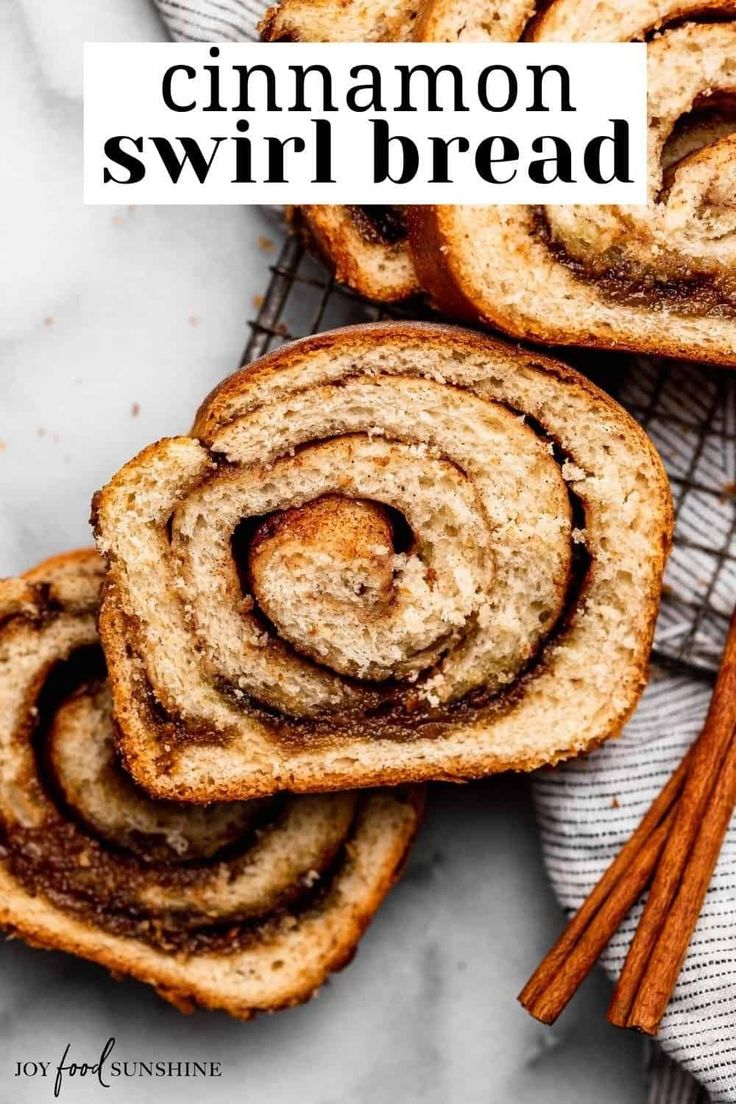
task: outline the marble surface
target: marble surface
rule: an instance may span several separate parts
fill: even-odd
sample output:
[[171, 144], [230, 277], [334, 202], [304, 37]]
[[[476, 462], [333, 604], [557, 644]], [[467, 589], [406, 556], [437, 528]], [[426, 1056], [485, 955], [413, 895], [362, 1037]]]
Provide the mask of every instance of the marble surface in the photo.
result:
[[[100, 1100], [177, 1101], [184, 1104], [257, 1101], [261, 1104], [378, 1104], [399, 1099], [405, 1104], [532, 1104], [642, 1104], [646, 1097], [642, 1044], [604, 1024], [608, 985], [597, 973], [553, 1029], [542, 1028], [516, 1006], [515, 994], [559, 928], [562, 919], [545, 879], [526, 781], [503, 778], [464, 788], [438, 787], [407, 873], [370, 929], [353, 964], [309, 1006], [244, 1025], [206, 1012], [185, 1019], [139, 984], [114, 981], [94, 966], [11, 942], [0, 944], [0, 1104], [32, 1104], [53, 1099], [50, 1080], [14, 1079], [15, 1062], [36, 1059], [57, 1063], [67, 1042], [75, 1059], [94, 1061], [108, 1036], [115, 1035], [117, 1057], [220, 1060], [224, 1074], [217, 1081], [117, 1081], [105, 1092], [90, 1079], [65, 1086], [61, 1098], [80, 1104]], [[153, 438], [185, 429], [201, 396], [236, 364], [244, 342], [253, 296], [262, 290], [268, 253], [260, 239], [274, 234], [260, 211], [234, 208], [84, 208], [81, 198], [81, 45], [84, 40], [153, 40], [164, 34], [148, 0], [1, 0], [0, 108], [6, 156], [0, 169], [0, 249], [3, 260], [0, 323], [0, 574], [13, 574], [50, 553], [89, 543], [89, 496], [115, 468]]]

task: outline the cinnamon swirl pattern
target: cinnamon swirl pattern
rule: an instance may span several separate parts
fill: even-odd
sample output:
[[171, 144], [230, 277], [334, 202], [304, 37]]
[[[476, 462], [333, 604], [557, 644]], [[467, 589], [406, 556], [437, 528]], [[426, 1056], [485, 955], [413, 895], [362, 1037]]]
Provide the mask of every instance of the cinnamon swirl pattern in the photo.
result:
[[585, 750], [621, 728], [642, 688], [671, 526], [671, 501], [660, 460], [643, 432], [619, 406], [576, 372], [552, 361], [458, 329], [409, 323], [357, 327], [320, 335], [283, 348], [225, 381], [201, 406], [191, 436], [166, 439], [142, 451], [95, 498], [97, 540], [108, 565], [100, 621], [125, 763], [141, 785], [159, 796], [205, 801], [443, 778], [462, 779], [504, 769], [529, 769]]
[[[410, 247], [419, 281], [441, 310], [493, 324], [508, 333], [545, 342], [606, 346], [736, 365], [736, 210], [733, 199], [736, 176], [736, 138], [733, 112], [736, 3], [732, 0], [638, 0], [581, 4], [574, 0], [554, 0], [528, 27], [525, 36], [535, 41], [623, 41], [648, 37], [649, 206], [445, 207], [413, 208], [410, 213]], [[466, 22], [480, 39], [495, 22], [468, 18]], [[449, 0], [436, 0], [435, 9], [453, 9]], [[499, 11], [518, 7], [501, 3]]]
[[0, 581], [0, 925], [38, 945], [70, 951], [153, 985], [161, 995], [186, 1011], [197, 1005], [224, 1009], [242, 1018], [306, 1000], [332, 972], [350, 959], [360, 936], [395, 877], [415, 831], [421, 811], [421, 792], [413, 790], [276, 798], [199, 807], [151, 799], [131, 781], [117, 762], [109, 691], [95, 621], [103, 566], [95, 552], [80, 552], [50, 560], [21, 579]]

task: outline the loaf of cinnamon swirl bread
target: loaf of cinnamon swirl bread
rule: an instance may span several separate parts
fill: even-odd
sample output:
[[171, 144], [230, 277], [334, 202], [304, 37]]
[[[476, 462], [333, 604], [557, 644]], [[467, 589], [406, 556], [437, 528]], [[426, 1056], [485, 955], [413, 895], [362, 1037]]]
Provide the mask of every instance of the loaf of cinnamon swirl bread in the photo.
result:
[[625, 411], [586, 379], [559, 363], [462, 330], [409, 323], [360, 327], [322, 334], [281, 349], [225, 381], [202, 405], [190, 436], [167, 439], [149, 447], [117, 473], [94, 501], [97, 540], [108, 565], [100, 621], [125, 763], [140, 784], [161, 797], [206, 801], [434, 779], [463, 779], [505, 769], [529, 769], [587, 750], [622, 728], [643, 686], [671, 525], [670, 497], [662, 464], [646, 436]]
[[349, 961], [363, 931], [397, 875], [418, 824], [423, 795], [416, 789], [266, 799], [200, 807], [150, 799], [126, 774], [116, 758], [110, 693], [95, 624], [103, 566], [95, 551], [68, 554], [40, 565], [21, 579], [0, 581], [0, 926], [35, 945], [68, 951], [145, 982], [186, 1012], [196, 1005], [222, 1009], [241, 1018], [306, 1000], [332, 972]]

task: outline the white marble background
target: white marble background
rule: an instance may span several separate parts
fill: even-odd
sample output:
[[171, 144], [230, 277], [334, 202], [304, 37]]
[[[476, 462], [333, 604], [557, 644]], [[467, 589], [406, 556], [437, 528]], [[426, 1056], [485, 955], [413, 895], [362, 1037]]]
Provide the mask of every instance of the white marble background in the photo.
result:
[[[597, 973], [552, 1030], [534, 1023], [515, 1004], [516, 993], [560, 927], [561, 917], [545, 879], [525, 782], [498, 778], [482, 785], [434, 790], [427, 821], [407, 873], [364, 939], [356, 961], [307, 1007], [244, 1025], [207, 1012], [184, 1018], [140, 985], [114, 982], [97, 967], [9, 942], [0, 944], [0, 1104], [32, 1104], [53, 1099], [50, 1082], [13, 1079], [17, 1060], [58, 1060], [68, 1040], [75, 1059], [93, 1061], [108, 1035], [116, 1035], [118, 1057], [221, 1059], [224, 1072], [220, 1081], [116, 1081], [107, 1093], [90, 1081], [65, 1086], [61, 1099], [80, 1104], [101, 1100], [331, 1104], [497, 1104], [642, 1104], [646, 1096], [641, 1043], [605, 1025], [608, 984]], [[238, 362], [254, 297], [263, 287], [268, 256], [258, 239], [273, 233], [258, 210], [230, 208], [84, 208], [81, 197], [81, 77], [83, 40], [154, 40], [164, 34], [147, 0], [0, 0], [0, 441], [0, 575], [19, 571], [51, 553], [87, 543], [90, 494], [124, 461], [152, 438], [186, 429], [198, 400]]]

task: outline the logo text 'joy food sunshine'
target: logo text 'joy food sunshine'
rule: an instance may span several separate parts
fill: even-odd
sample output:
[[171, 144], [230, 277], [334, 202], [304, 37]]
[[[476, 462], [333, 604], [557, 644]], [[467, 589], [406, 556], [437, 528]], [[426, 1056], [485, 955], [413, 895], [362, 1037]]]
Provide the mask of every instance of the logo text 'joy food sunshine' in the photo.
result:
[[73, 1087], [81, 1080], [94, 1080], [101, 1088], [108, 1089], [116, 1079], [150, 1079], [154, 1078], [199, 1079], [218, 1078], [222, 1076], [222, 1062], [213, 1060], [120, 1058], [113, 1056], [116, 1044], [115, 1037], [110, 1037], [103, 1046], [98, 1056], [89, 1060], [72, 1053], [72, 1046], [68, 1042], [58, 1059], [25, 1058], [14, 1062], [13, 1077], [23, 1079], [36, 1079], [47, 1082], [54, 1098], [59, 1098], [68, 1087], [73, 1095]]

